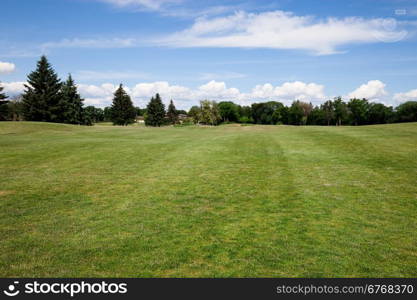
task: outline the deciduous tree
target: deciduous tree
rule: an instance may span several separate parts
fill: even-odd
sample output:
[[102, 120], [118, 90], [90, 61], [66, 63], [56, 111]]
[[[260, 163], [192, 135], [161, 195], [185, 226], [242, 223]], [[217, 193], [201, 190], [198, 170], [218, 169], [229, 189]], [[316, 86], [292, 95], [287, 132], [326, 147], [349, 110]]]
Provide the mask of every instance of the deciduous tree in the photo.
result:
[[196, 106], [192, 106], [189, 111], [188, 114], [189, 117], [192, 118], [194, 124], [198, 124], [200, 121], [201, 114], [201, 110], [200, 107]]
[[417, 122], [417, 101], [409, 101], [399, 105], [396, 109], [397, 119], [400, 122]]
[[224, 101], [219, 103], [218, 104], [218, 105], [221, 117], [223, 122], [237, 122], [239, 117], [238, 110], [238, 106], [232, 102], [230, 101]]
[[200, 112], [201, 110], [200, 117], [200, 121], [202, 124], [211, 125], [217, 125], [221, 122], [221, 117], [219, 109], [217, 103], [214, 101], [204, 100], [200, 102]]
[[289, 109], [288, 116], [288, 118], [289, 124], [294, 125], [303, 125], [304, 111], [300, 103], [302, 103], [299, 101], [294, 101]]
[[252, 116], [255, 124], [275, 124], [280, 121], [277, 119], [278, 115], [276, 114], [274, 117], [274, 112], [279, 109], [283, 107], [283, 104], [279, 102], [274, 101], [270, 101], [268, 102], [260, 103], [256, 103], [252, 104], [251, 111], [252, 109]]
[[309, 117], [313, 109], [313, 105], [310, 103], [299, 101], [298, 100], [298, 104], [302, 109], [303, 113], [302, 122], [303, 125], [306, 125]]
[[332, 101], [330, 100], [329, 100], [325, 102], [325, 103], [321, 105], [321, 109], [323, 110], [325, 119], [328, 126], [329, 125], [334, 121], [335, 112], [334, 111], [334, 105]]
[[336, 125], [341, 126], [343, 121], [344, 122], [346, 121], [348, 113], [348, 109], [347, 104], [340, 98], [342, 97], [338, 97], [336, 98], [335, 98], [333, 103], [334, 111], [334, 116], [336, 120]]
[[352, 123], [355, 125], [362, 125], [367, 124], [367, 116], [369, 105], [368, 101], [365, 99], [358, 99], [354, 98], [349, 101], [348, 106], [349, 109], [351, 113]]
[[390, 122], [393, 118], [393, 111], [392, 107], [388, 107], [381, 103], [371, 103], [369, 104], [368, 113], [368, 124], [384, 124]]

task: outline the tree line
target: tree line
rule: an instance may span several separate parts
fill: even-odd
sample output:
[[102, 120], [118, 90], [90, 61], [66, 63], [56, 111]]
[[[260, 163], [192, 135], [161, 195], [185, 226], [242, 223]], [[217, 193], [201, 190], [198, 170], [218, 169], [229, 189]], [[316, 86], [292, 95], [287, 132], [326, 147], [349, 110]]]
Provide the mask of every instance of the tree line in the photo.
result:
[[132, 100], [121, 84], [114, 93], [112, 105], [103, 109], [92, 106], [84, 107], [84, 101], [78, 92], [74, 81], [70, 74], [64, 83], [59, 78], [45, 56], [38, 61], [36, 70], [29, 74], [24, 93], [20, 96], [10, 99], [3, 93], [3, 88], [0, 84], [0, 120], [20, 120], [53, 122], [84, 125], [91, 125], [98, 122], [109, 121], [116, 125], [126, 125], [134, 123], [138, 117], [143, 117], [146, 126], [161, 126], [169, 124], [179, 124], [179, 116], [187, 116], [180, 121], [197, 124], [216, 125], [229, 122], [261, 124], [316, 125], [362, 125], [417, 121], [417, 101], [409, 101], [401, 104], [395, 108], [379, 103], [370, 102], [366, 99], [350, 99], [347, 103], [340, 97], [327, 101], [314, 107], [311, 103], [297, 100], [288, 106], [276, 101], [254, 103], [250, 106], [242, 106], [229, 101], [218, 102], [207, 100], [200, 101], [200, 106], [194, 106], [187, 112], [183, 110], [177, 110], [172, 99], [166, 110], [159, 93], [152, 97], [145, 108], [134, 107]]
[[[409, 101], [401, 104], [395, 108], [379, 103], [370, 102], [366, 99], [351, 99], [347, 102], [343, 101], [341, 97], [336, 97], [335, 99], [326, 101], [322, 104], [315, 106], [308, 102], [298, 101], [293, 101], [291, 105], [287, 106], [280, 102], [272, 101], [260, 103], [255, 103], [250, 106], [241, 106], [231, 102], [220, 102], [218, 106], [221, 118], [220, 122], [232, 122], [262, 124], [313, 125], [361, 125], [380, 124], [402, 122], [417, 122], [417, 101]], [[198, 121], [198, 111], [202, 109], [198, 107], [192, 107], [192, 112], [195, 116], [195, 121]]]
[[84, 107], [84, 101], [78, 92], [74, 81], [70, 74], [65, 82], [61, 81], [45, 56], [42, 56], [37, 63], [36, 71], [29, 73], [23, 94], [10, 100], [3, 92], [3, 88], [0, 84], [0, 120], [20, 120], [52, 122], [85, 125], [91, 125], [98, 122], [105, 121], [111, 121], [115, 125], [127, 125], [135, 122], [137, 116], [144, 116], [145, 124], [149, 126], [159, 126], [167, 124], [174, 124], [178, 123], [180, 114], [187, 114], [182, 110], [177, 110], [172, 100], [171, 101], [167, 113], [158, 93], [152, 97], [145, 110], [133, 106], [133, 102], [121, 83], [114, 94], [112, 105], [103, 109], [92, 106]]

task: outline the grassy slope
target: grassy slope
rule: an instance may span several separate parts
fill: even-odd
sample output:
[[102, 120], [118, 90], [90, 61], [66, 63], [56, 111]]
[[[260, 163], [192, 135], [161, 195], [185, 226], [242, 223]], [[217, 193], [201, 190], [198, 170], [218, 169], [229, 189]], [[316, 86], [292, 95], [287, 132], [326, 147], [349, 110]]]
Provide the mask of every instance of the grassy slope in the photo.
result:
[[250, 277], [267, 276], [323, 276], [382, 277], [417, 276], [417, 123], [358, 127], [340, 127], [238, 126], [167, 128], [125, 128], [104, 126], [84, 127], [56, 124], [2, 122], [0, 126], [0, 276], [155, 276], [159, 277], [234, 276]]

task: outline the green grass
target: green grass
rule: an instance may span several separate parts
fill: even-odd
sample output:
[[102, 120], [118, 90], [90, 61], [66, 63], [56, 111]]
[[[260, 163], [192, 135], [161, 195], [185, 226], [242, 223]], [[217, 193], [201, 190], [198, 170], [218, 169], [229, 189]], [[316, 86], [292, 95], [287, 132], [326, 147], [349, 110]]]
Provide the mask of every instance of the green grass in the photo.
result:
[[82, 127], [69, 125], [25, 122], [1, 122], [0, 130], [0, 277], [53, 277], [285, 277], [417, 277], [417, 123], [354, 127], [240, 126], [198, 127], [194, 126], [157, 128], [100, 126]]

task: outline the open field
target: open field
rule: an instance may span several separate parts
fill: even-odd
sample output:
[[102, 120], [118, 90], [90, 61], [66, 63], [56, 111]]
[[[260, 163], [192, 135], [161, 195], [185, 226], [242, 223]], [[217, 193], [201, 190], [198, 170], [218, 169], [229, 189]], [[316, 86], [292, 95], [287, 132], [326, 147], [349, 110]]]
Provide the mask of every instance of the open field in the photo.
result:
[[417, 123], [357, 127], [225, 126], [214, 127], [148, 128], [138, 126], [125, 128], [109, 126], [79, 127], [70, 125], [23, 122], [1, 122], [0, 127], [0, 276], [102, 277], [230, 277], [406, 277], [417, 277]]

